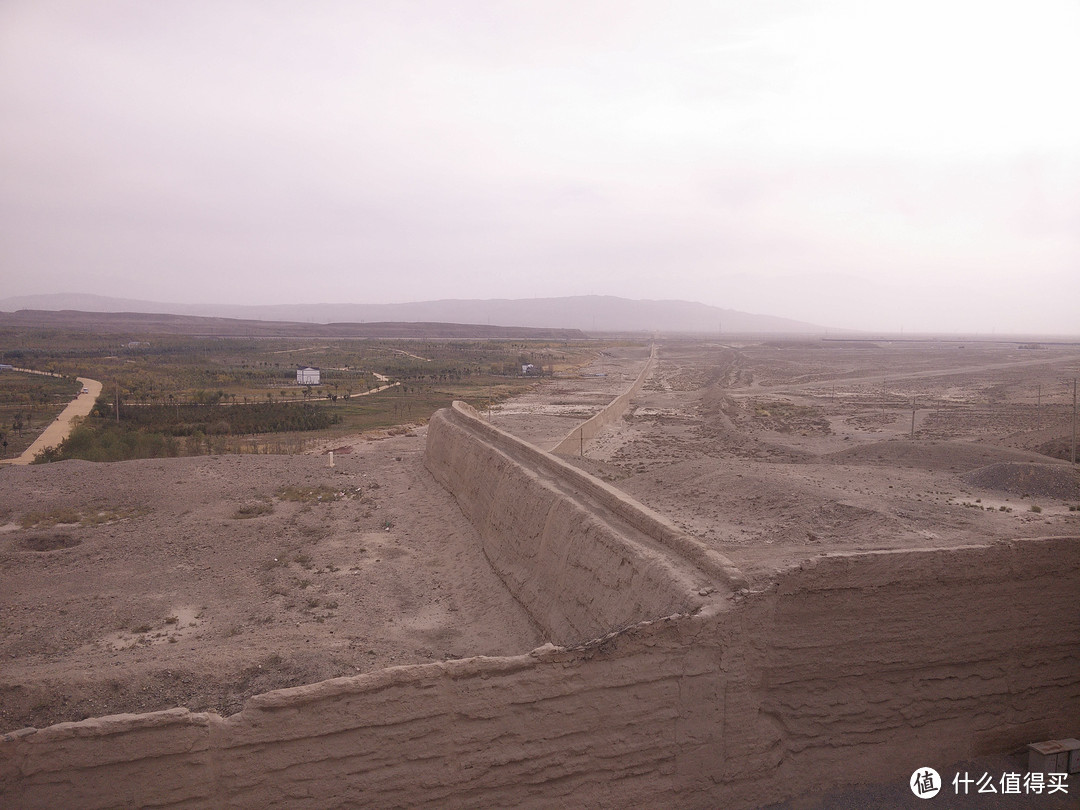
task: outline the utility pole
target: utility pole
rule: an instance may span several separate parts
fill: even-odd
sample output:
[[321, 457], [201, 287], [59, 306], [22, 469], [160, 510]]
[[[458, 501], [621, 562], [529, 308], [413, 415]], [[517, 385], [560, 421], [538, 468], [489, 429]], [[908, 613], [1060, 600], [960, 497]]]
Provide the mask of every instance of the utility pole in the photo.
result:
[[1077, 377], [1073, 378], [1073, 407], [1072, 430], [1071, 463], [1076, 465], [1077, 431]]
[[910, 437], [913, 441], [914, 437], [915, 428], [916, 408], [916, 399], [913, 394], [912, 405], [911, 433]]
[[[579, 457], [583, 459], [583, 429], [579, 426]], [[1074, 443], [1075, 446], [1075, 440]]]

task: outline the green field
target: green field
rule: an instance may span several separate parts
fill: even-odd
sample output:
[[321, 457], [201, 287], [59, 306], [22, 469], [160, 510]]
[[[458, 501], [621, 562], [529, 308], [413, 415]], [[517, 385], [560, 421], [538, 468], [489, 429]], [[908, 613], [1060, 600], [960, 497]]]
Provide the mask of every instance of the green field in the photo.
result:
[[[522, 364], [533, 364], [544, 376], [571, 371], [590, 361], [601, 346], [593, 341], [311, 339], [307, 338], [210, 338], [170, 335], [94, 335], [42, 330], [0, 335], [0, 362], [73, 376], [86, 376], [104, 383], [97, 407], [65, 444], [41, 460], [72, 458], [103, 460], [229, 452], [299, 452], [312, 443], [381, 428], [425, 422], [433, 412], [458, 398], [482, 408], [535, 386], [536, 378], [521, 376]], [[8, 372], [12, 414], [33, 405], [34, 432], [23, 429], [18, 435], [20, 452], [78, 390], [74, 381]], [[320, 367], [322, 385], [297, 386], [296, 366]], [[378, 393], [366, 393], [389, 383], [394, 386]], [[9, 436], [9, 455], [15, 454], [15, 444]], [[5, 414], [5, 430], [14, 421]]]

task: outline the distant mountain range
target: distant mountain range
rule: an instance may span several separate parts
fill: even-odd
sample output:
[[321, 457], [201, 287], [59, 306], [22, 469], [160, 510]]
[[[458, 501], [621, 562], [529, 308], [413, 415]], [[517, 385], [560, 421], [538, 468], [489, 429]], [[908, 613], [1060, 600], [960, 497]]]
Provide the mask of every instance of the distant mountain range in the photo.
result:
[[53, 294], [0, 298], [0, 313], [22, 310], [70, 310], [99, 313], [146, 313], [266, 321], [322, 324], [414, 322], [581, 330], [587, 333], [606, 332], [723, 333], [823, 333], [825, 327], [789, 319], [730, 310], [689, 301], [669, 300], [634, 300], [611, 296], [584, 296], [520, 299], [453, 299], [397, 304], [292, 304], [251, 306], [224, 304], [174, 304], [82, 294]]

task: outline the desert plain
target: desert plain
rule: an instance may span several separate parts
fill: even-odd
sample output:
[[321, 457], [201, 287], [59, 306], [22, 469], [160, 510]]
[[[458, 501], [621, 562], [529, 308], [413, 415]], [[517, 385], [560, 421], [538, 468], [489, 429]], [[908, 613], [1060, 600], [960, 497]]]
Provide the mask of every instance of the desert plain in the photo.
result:
[[[217, 456], [94, 464], [76, 461], [0, 469], [0, 725], [4, 731], [118, 713], [185, 707], [229, 716], [256, 693], [399, 665], [477, 656], [522, 654], [548, 641], [487, 563], [476, 530], [424, 466], [425, 424], [352, 436], [301, 455]], [[990, 340], [880, 340], [718, 338], [657, 341], [654, 364], [627, 412], [566, 459], [640, 501], [731, 560], [754, 588], [766, 587], [777, 573], [826, 554], [949, 547], [1080, 534], [1080, 472], [1072, 463], [1073, 381], [1080, 372], [1080, 344]], [[547, 450], [632, 384], [649, 359], [650, 345], [621, 342], [600, 346], [594, 361], [577, 373], [548, 380], [483, 414], [491, 423]]]

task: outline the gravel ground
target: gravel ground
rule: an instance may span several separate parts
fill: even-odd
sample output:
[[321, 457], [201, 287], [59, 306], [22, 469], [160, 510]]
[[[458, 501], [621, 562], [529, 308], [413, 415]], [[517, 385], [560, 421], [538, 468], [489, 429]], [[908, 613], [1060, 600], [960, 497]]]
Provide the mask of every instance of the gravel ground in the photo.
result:
[[423, 430], [408, 436], [353, 442], [350, 454], [336, 453], [334, 469], [326, 456], [224, 456], [95, 464], [77, 461], [0, 469], [0, 662], [0, 730], [113, 714], [181, 707], [229, 714], [239, 710], [248, 696], [269, 690], [403, 664], [482, 654], [517, 654], [544, 643], [522, 610], [487, 564], [475, 533], [454, 502], [423, 468]]

